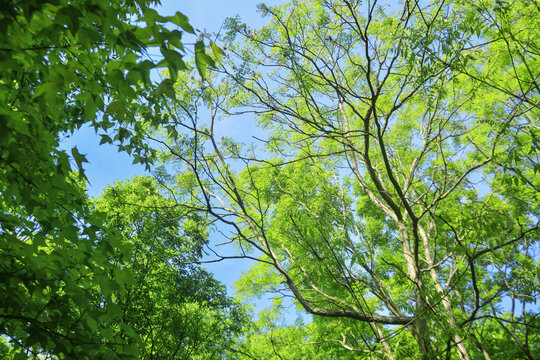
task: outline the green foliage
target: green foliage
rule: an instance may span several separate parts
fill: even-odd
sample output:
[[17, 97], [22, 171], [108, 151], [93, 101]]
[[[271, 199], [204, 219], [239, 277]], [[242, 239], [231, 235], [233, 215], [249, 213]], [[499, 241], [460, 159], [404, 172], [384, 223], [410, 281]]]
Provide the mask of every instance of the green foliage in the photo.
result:
[[[87, 200], [84, 189], [86, 156], [74, 146], [70, 155], [59, 146], [62, 139], [86, 124], [100, 134], [102, 143], [111, 143], [134, 157], [134, 162], [150, 167], [157, 152], [150, 148], [145, 137], [146, 131], [162, 122], [160, 103], [172, 92], [151, 82], [151, 71], [167, 66], [172, 80], [176, 79], [178, 70], [187, 69], [183, 61], [184, 49], [181, 39], [182, 31], [194, 32], [186, 17], [180, 13], [170, 17], [162, 17], [152, 8], [154, 1], [102, 1], [33, 0], [3, 4], [0, 16], [0, 186], [0, 290], [0, 335], [7, 337], [15, 352], [49, 355], [59, 358], [94, 359], [134, 358], [140, 355], [138, 329], [125, 321], [117, 321], [123, 315], [119, 295], [125, 296], [136, 280], [126, 267], [132, 253], [121, 232], [106, 226]], [[160, 47], [165, 58], [159, 64], [144, 58], [151, 47]], [[194, 273], [200, 281], [212, 283], [207, 274]], [[223, 291], [216, 290], [216, 297], [223, 297]], [[174, 24], [182, 30], [170, 28]]]
[[107, 220], [106, 225], [120, 232], [122, 239], [119, 249], [129, 249], [128, 257], [117, 251], [113, 261], [122, 264], [115, 274], [116, 280], [124, 289], [116, 294], [116, 302], [119, 306], [120, 322], [132, 328], [140, 342], [141, 357], [165, 359], [199, 358], [204, 359], [221, 358], [220, 354], [231, 346], [232, 342], [239, 333], [245, 321], [243, 311], [239, 304], [226, 296], [225, 288], [208, 273], [193, 263], [201, 257], [203, 247], [207, 241], [205, 220], [188, 208], [179, 206], [163, 197], [155, 180], [147, 177], [137, 177], [126, 183], [118, 183], [106, 190], [96, 202], [96, 210]]
[[[234, 40], [220, 76], [210, 77], [203, 87], [193, 81], [177, 90], [178, 103], [171, 107], [170, 135], [164, 159], [171, 160], [198, 189], [192, 193], [195, 203], [231, 231], [229, 237], [238, 247], [238, 255], [257, 258], [259, 262], [236, 283], [241, 296], [248, 297], [269, 293], [294, 298], [297, 305], [315, 317], [312, 323], [281, 327], [274, 321], [280, 316], [279, 303], [261, 315], [261, 321], [244, 339], [245, 350], [237, 349], [245, 358], [340, 358], [350, 351], [357, 356], [393, 359], [492, 359], [506, 356], [533, 359], [537, 357], [538, 271], [540, 190], [538, 141], [540, 98], [538, 71], [540, 58], [539, 7], [531, 1], [405, 1], [389, 4], [378, 1], [294, 1], [280, 7], [260, 6], [261, 13], [270, 17], [268, 24], [260, 30], [249, 29], [237, 19], [229, 19], [226, 40]], [[262, 139], [258, 146], [246, 147], [222, 128], [220, 119], [247, 114], [255, 115], [250, 133]]]
[[[1, 254], [2, 292], [10, 295], [2, 297], [0, 304], [2, 334], [19, 347], [31, 353], [54, 354], [60, 358], [121, 358], [133, 356], [137, 349], [129, 346], [136, 340], [130, 337], [125, 338], [115, 323], [118, 307], [112, 294], [123, 289], [123, 284], [115, 280], [114, 274], [118, 267], [109, 261], [120, 241], [116, 233], [105, 229], [99, 218], [90, 216], [90, 211], [82, 187], [78, 194], [68, 193], [71, 197], [60, 197], [68, 211], [63, 208], [55, 211], [56, 201], [47, 207], [35, 208], [33, 217], [22, 209], [10, 208], [8, 221], [2, 221]], [[107, 244], [101, 244], [96, 233], [99, 228], [108, 239]], [[66, 199], [78, 204], [77, 212]], [[84, 217], [87, 221], [79, 223], [77, 219]]]

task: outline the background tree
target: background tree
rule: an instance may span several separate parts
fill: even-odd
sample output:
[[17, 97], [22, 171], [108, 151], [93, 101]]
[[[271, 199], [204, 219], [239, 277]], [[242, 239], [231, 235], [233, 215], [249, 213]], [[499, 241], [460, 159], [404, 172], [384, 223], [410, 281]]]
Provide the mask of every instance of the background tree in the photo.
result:
[[[202, 257], [202, 248], [208, 241], [207, 226], [202, 218], [188, 207], [180, 206], [170, 199], [164, 198], [156, 181], [149, 177], [136, 177], [126, 183], [118, 183], [106, 190], [96, 202], [96, 210], [107, 219], [105, 225], [120, 231], [122, 238], [122, 249], [129, 249], [129, 260], [125, 261], [119, 250], [116, 261], [122, 267], [117, 275], [126, 274], [120, 279], [128, 284], [126, 290], [118, 293], [116, 302], [121, 310], [118, 323], [125, 323], [135, 330], [142, 344], [140, 359], [221, 359], [222, 353], [229, 349], [240, 332], [245, 321], [243, 310], [238, 303], [227, 297], [225, 287], [199, 266], [193, 264]], [[109, 238], [103, 238], [102, 242], [106, 244]], [[177, 200], [184, 195], [176, 194]]]
[[[540, 204], [538, 121], [539, 101], [538, 74], [540, 39], [536, 30], [540, 18], [537, 4], [526, 1], [511, 3], [487, 0], [472, 4], [458, 1], [404, 2], [400, 4], [339, 0], [333, 1], [295, 1], [281, 8], [260, 7], [272, 22], [256, 32], [231, 19], [229, 37], [241, 34], [242, 44], [229, 47], [229, 57], [220, 74], [209, 78], [203, 87], [182, 82], [168, 128], [167, 157], [192, 175], [182, 175], [170, 186], [198, 186], [199, 207], [230, 227], [240, 257], [257, 257], [259, 262], [240, 284], [254, 293], [271, 292], [281, 296], [292, 296], [307, 313], [326, 318], [328, 328], [343, 329], [325, 341], [356, 349], [367, 358], [484, 359], [505, 357], [509, 348], [518, 358], [538, 358], [538, 224]], [[248, 147], [218, 131], [220, 118], [252, 113], [269, 135], [258, 148]], [[365, 325], [354, 340], [340, 324], [345, 319]], [[268, 348], [266, 353], [281, 359], [287, 356]], [[308, 332], [303, 340], [310, 343], [315, 337]], [[275, 336], [269, 344], [276, 347]]]
[[[2, 2], [0, 19], [0, 170], [0, 290], [4, 295], [0, 300], [0, 335], [31, 353], [50, 354], [77, 359], [133, 357], [137, 350], [129, 328], [117, 333], [110, 326], [118, 308], [112, 293], [127, 287], [114, 274], [122, 268], [108, 261], [122, 243], [122, 238], [103, 228], [102, 220], [93, 215], [82, 186], [73, 172], [78, 171], [79, 179], [85, 180], [83, 164], [87, 159], [74, 147], [69, 154], [58, 147], [62, 137], [87, 124], [101, 134], [102, 143], [112, 143], [133, 156], [135, 162], [150, 166], [155, 154], [143, 138], [145, 130], [161, 121], [155, 108], [170, 91], [177, 72], [186, 68], [182, 58], [185, 50], [181, 38], [182, 32], [195, 33], [186, 17], [181, 12], [167, 18], [160, 16], [152, 7], [156, 2], [146, 0], [124, 1], [104, 1], [31, 0]], [[214, 62], [204, 53], [204, 45], [199, 40], [196, 50], [196, 62], [201, 73]], [[150, 70], [167, 66], [171, 77], [156, 85], [150, 80]], [[159, 49], [164, 58], [157, 63], [148, 59], [146, 55], [151, 46]], [[108, 241], [98, 241], [97, 232]]]

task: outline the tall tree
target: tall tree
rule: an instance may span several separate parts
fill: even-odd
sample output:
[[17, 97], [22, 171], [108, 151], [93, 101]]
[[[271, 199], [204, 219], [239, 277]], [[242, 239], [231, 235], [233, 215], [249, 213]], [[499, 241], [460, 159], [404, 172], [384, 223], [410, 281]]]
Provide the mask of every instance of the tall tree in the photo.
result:
[[[307, 313], [327, 319], [333, 338], [324, 340], [372, 358], [475, 359], [501, 358], [511, 348], [516, 356], [531, 359], [538, 358], [538, 246], [540, 197], [539, 86], [540, 45], [538, 4], [528, 1], [435, 1], [386, 4], [376, 1], [296, 1], [282, 7], [260, 7], [272, 20], [260, 30], [252, 30], [231, 19], [228, 38], [240, 33], [239, 45], [229, 47], [229, 55], [219, 74], [209, 78], [203, 87], [182, 81], [168, 127], [167, 157], [191, 174], [176, 182], [198, 187], [198, 206], [232, 229], [231, 239], [239, 246], [239, 256], [257, 257], [259, 263], [241, 284], [252, 293], [272, 292], [280, 296], [292, 296]], [[253, 114], [269, 136], [257, 147], [244, 147], [238, 139], [232, 139], [218, 126], [221, 118]], [[339, 323], [344, 319], [365, 324], [354, 337]], [[307, 332], [303, 342], [311, 343], [311, 333]], [[287, 357], [271, 351], [276, 358]]]

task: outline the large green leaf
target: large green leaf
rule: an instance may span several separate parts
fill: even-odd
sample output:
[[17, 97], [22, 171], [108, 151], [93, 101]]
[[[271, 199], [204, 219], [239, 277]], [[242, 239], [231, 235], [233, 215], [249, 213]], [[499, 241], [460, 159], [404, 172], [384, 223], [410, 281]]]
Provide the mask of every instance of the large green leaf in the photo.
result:
[[207, 67], [215, 67], [215, 61], [209, 56], [205, 52], [205, 46], [203, 40], [198, 40], [195, 44], [195, 60], [197, 69], [202, 78], [205, 78], [206, 74]]
[[195, 32], [193, 28], [189, 23], [189, 21], [187, 17], [183, 14], [179, 12], [176, 12], [174, 16], [167, 17], [167, 21], [168, 20], [175, 24], [179, 26], [185, 31], [190, 33], [195, 34]]

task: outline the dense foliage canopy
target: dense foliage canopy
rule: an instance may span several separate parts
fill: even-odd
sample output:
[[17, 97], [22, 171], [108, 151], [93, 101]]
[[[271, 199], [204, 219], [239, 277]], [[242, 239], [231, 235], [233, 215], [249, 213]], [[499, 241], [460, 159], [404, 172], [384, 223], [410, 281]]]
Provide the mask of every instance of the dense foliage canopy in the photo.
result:
[[[58, 359], [182, 359], [186, 358], [297, 359], [537, 359], [540, 355], [539, 263], [540, 181], [540, 5], [529, 0], [446, 0], [383, 2], [375, 0], [294, 0], [280, 7], [259, 6], [270, 22], [262, 29], [250, 29], [238, 19], [229, 19], [219, 41], [227, 44], [227, 52], [210, 42], [215, 61], [206, 54], [202, 35], [194, 43], [194, 66], [184, 60], [184, 33], [196, 33], [182, 13], [167, 17], [157, 14], [150, 0], [12, 1], [0, 15], [0, 289], [0, 355], [10, 360], [43, 357]], [[89, 200], [85, 191], [84, 156], [74, 147], [69, 155], [60, 145], [62, 138], [85, 125], [92, 126], [101, 138], [150, 168], [158, 159], [162, 164], [151, 177], [140, 177], [109, 187], [100, 198]], [[244, 300], [270, 293], [274, 302], [249, 323], [239, 302], [228, 297], [223, 286], [197, 264], [207, 248], [217, 261], [233, 258], [254, 259], [255, 265], [236, 282], [237, 295]], [[236, 246], [235, 256], [224, 256], [209, 238], [212, 231]], [[282, 321], [291, 315], [290, 300], [300, 315], [294, 323]], [[151, 48], [163, 55], [157, 62], [146, 55]], [[155, 82], [159, 68], [166, 68], [168, 78]]]
[[[179, 12], [169, 17], [160, 16], [153, 8], [154, 1], [107, 1], [27, 0], [3, 2], [0, 17], [0, 224], [0, 331], [2, 357], [51, 356], [55, 358], [87, 359], [147, 358], [176, 359], [194, 353], [205, 358], [212, 357], [231, 340], [241, 324], [240, 309], [226, 295], [223, 288], [203, 270], [182, 264], [199, 256], [205, 233], [200, 221], [167, 204], [154, 183], [138, 178], [131, 184], [121, 186], [113, 197], [108, 191], [94, 206], [85, 195], [84, 157], [75, 146], [69, 154], [59, 146], [63, 138], [84, 125], [93, 127], [101, 136], [101, 142], [115, 144], [119, 150], [131, 154], [135, 163], [150, 165], [156, 157], [144, 137], [145, 131], [163, 122], [156, 110], [165, 96], [174, 96], [172, 85], [179, 70], [186, 70], [182, 33], [196, 33], [185, 16]], [[195, 43], [195, 61], [201, 76], [214, 61], [205, 53], [202, 39]], [[171, 77], [157, 84], [151, 80], [151, 69], [168, 68]], [[158, 63], [146, 55], [150, 48], [159, 49], [163, 57]], [[210, 331], [219, 332], [219, 341], [209, 340]], [[223, 320], [233, 315], [237, 324]], [[147, 207], [136, 213], [131, 207]], [[157, 277], [168, 286], [156, 283]]]
[[[260, 30], [249, 29], [234, 18], [229, 23], [227, 61], [203, 87], [182, 80], [171, 116], [165, 157], [186, 171], [170, 187], [198, 187], [193, 200], [230, 230], [229, 236], [238, 246], [239, 256], [257, 257], [259, 263], [237, 283], [239, 292], [248, 297], [268, 292], [279, 298], [294, 298], [300, 308], [315, 316], [311, 323], [278, 328], [271, 313], [245, 342], [247, 358], [335, 358], [350, 357], [448, 359], [536, 358], [540, 355], [538, 294], [540, 197], [539, 125], [540, 13], [537, 1], [405, 1], [398, 3], [347, 0], [297, 1], [281, 7], [260, 7], [272, 21]], [[244, 121], [246, 114], [253, 114], [268, 136], [249, 140], [253, 146], [242, 144], [247, 139], [231, 138], [221, 125]]]
[[[130, 326], [141, 343], [139, 357], [143, 359], [206, 359], [219, 358], [223, 352], [233, 346], [231, 342], [240, 331], [244, 320], [242, 306], [226, 296], [225, 287], [214, 279], [209, 273], [194, 264], [202, 255], [202, 249], [208, 238], [204, 219], [187, 208], [176, 204], [170, 199], [164, 198], [156, 181], [147, 177], [137, 177], [126, 183], [116, 184], [105, 191], [96, 202], [95, 210], [105, 219], [105, 226], [119, 231], [122, 239], [115, 252], [116, 256], [108, 260], [122, 265], [115, 272], [116, 280], [127, 289], [116, 293], [115, 301], [122, 315], [116, 321]], [[108, 247], [109, 237], [104, 237], [99, 240], [102, 247]], [[127, 251], [130, 259], [125, 260], [121, 253]]]

